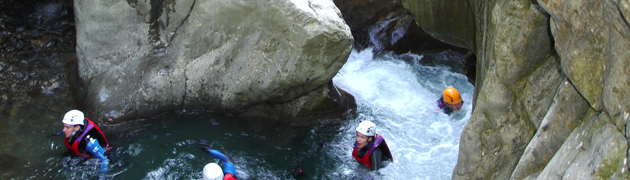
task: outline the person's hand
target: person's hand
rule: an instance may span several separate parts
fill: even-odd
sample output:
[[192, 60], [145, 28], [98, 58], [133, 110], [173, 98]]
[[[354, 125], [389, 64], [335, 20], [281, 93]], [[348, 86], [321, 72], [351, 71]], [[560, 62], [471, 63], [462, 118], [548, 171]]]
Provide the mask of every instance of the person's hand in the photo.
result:
[[211, 149], [211, 145], [210, 144], [209, 145], [207, 141], [203, 140], [199, 140], [197, 143], [199, 148], [204, 151], [204, 152], [209, 153], [210, 149]]
[[63, 130], [58, 130], [60, 131], [56, 131], [48, 135], [51, 136], [56, 136], [63, 135], [64, 134]]

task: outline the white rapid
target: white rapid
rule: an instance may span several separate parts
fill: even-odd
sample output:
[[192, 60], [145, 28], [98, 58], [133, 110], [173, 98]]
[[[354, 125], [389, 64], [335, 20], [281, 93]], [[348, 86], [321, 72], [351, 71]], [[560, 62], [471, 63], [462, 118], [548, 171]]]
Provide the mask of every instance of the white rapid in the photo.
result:
[[[376, 172], [369, 172], [356, 167], [353, 163], [346, 163], [335, 168], [338, 177], [357, 177], [367, 173], [371, 179], [450, 179], [457, 160], [460, 136], [463, 128], [470, 117], [472, 105], [471, 105], [474, 88], [461, 73], [457, 73], [448, 66], [442, 65], [457, 62], [447, 51], [433, 55], [434, 63], [423, 63], [423, 55], [410, 54], [398, 55], [387, 54], [377, 57], [373, 57], [371, 48], [360, 52], [353, 51], [348, 61], [333, 80], [336, 85], [354, 95], [358, 104], [357, 118], [344, 125], [335, 143], [351, 145], [355, 140], [355, 128], [362, 120], [372, 120], [377, 126], [377, 133], [384, 137], [393, 155], [394, 162]], [[450, 116], [443, 113], [437, 109], [437, 100], [441, 95], [443, 90], [451, 85], [459, 90], [465, 103], [461, 112]], [[333, 154], [340, 154], [345, 157], [339, 158], [351, 158], [351, 147], [331, 150]]]

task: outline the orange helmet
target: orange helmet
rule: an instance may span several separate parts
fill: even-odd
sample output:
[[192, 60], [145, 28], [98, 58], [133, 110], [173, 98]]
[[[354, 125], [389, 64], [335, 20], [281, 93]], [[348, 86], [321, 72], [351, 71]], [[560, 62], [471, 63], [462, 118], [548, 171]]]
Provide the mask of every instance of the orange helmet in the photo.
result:
[[454, 105], [459, 103], [462, 101], [461, 97], [459, 93], [456, 89], [452, 87], [447, 87], [443, 92], [443, 101], [449, 104], [453, 104]]

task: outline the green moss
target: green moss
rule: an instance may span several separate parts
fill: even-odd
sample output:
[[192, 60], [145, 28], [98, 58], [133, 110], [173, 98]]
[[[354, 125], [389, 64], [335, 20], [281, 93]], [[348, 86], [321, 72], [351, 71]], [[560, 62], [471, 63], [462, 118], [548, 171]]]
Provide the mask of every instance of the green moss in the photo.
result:
[[598, 171], [596, 173], [595, 177], [597, 177], [601, 179], [609, 179], [614, 174], [618, 167], [618, 164], [613, 162], [611, 159], [605, 159], [602, 165], [604, 167]]

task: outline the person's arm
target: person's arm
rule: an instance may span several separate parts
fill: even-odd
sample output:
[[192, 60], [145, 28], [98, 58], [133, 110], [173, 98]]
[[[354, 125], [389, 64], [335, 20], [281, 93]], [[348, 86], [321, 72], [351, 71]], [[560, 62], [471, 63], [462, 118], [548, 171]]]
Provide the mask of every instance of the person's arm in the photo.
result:
[[237, 176], [235, 169], [235, 164], [231, 163], [228, 157], [218, 150], [214, 149], [211, 149], [209, 144], [205, 141], [203, 140], [198, 141], [199, 146], [197, 146], [203, 150], [203, 151], [208, 153], [213, 156], [221, 160], [222, 164], [223, 173], [225, 174], [229, 173], [233, 175], [233, 176]]
[[97, 140], [93, 138], [88, 135], [87, 137], [87, 141], [86, 150], [87, 151], [95, 157], [101, 160], [101, 170], [99, 170], [103, 173], [107, 171], [108, 169], [109, 160], [105, 157], [104, 152], [105, 154], [105, 149], [101, 147], [98, 141], [99, 140]]
[[381, 148], [375, 148], [375, 149], [370, 156], [370, 162], [372, 166], [372, 169], [376, 171], [377, 170], [380, 168], [381, 164], [382, 157], [382, 153], [380, 149]]
[[230, 162], [229, 158], [219, 151], [214, 149], [209, 149], [208, 151], [210, 155], [211, 155], [221, 160], [223, 168], [223, 172], [226, 173], [230, 173], [236, 176], [236, 173], [234, 164]]

